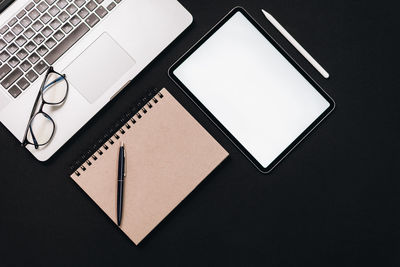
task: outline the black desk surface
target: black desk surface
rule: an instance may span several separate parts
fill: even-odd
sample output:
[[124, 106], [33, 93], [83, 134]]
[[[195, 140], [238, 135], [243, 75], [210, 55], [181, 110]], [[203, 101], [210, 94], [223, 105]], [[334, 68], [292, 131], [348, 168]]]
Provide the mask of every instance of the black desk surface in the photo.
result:
[[[395, 55], [399, 45], [395, 41], [398, 34], [398, 10], [390, 5], [367, 1], [277, 1], [181, 0], [194, 17], [194, 24], [141, 74], [130, 86], [96, 116], [49, 161], [43, 164], [36, 161], [3, 126], [0, 127], [1, 163], [0, 200], [0, 265], [39, 265], [96, 266], [129, 265], [133, 266], [176, 265], [202, 266], [206, 265], [321, 266], [400, 266], [399, 187], [399, 78]], [[265, 29], [284, 46], [336, 101], [337, 107], [331, 116], [299, 146], [269, 175], [260, 174], [167, 77], [168, 67], [235, 5], [243, 5]], [[210, 176], [137, 247], [124, 236], [69, 177], [69, 165], [80, 152], [145, 90], [152, 86], [166, 86], [171, 92], [231, 154], [230, 158]], [[262, 16], [261, 7], [271, 12], [288, 30], [331, 74], [330, 80], [324, 80]]]

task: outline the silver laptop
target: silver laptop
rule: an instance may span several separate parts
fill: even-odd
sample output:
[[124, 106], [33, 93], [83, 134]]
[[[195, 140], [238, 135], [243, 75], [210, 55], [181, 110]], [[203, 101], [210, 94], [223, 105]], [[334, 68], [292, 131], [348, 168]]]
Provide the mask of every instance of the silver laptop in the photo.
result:
[[58, 72], [65, 75], [69, 85], [68, 94], [63, 104], [59, 106], [44, 105], [43, 110], [53, 118], [55, 126], [54, 135], [48, 144], [36, 148], [32, 145], [25, 146], [39, 161], [46, 161], [89, 120], [182, 32], [192, 23], [192, 16], [175, 0], [17, 0], [0, 15], [0, 121], [14, 136], [22, 142], [30, 118], [31, 112], [47, 70], [51, 66]]

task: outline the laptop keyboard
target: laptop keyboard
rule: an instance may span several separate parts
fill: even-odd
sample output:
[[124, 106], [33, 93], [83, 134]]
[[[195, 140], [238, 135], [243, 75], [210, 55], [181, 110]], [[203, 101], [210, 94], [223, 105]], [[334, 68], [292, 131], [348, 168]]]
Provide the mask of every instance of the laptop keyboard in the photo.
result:
[[33, 0], [16, 14], [11, 20], [0, 28], [0, 83], [15, 99], [32, 83], [53, 64], [81, 38], [121, 2], [121, 0]]

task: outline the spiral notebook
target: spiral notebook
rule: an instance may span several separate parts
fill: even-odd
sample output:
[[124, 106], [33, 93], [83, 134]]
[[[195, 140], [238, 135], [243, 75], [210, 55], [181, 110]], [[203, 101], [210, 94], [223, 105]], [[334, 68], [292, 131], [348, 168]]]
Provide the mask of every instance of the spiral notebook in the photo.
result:
[[120, 229], [137, 245], [144, 238], [190, 193], [229, 155], [224, 149], [174, 98], [165, 88], [153, 95], [138, 111], [126, 121], [121, 119], [123, 126], [111, 134], [112, 136], [98, 148], [94, 145], [96, 152], [90, 155], [88, 159], [74, 171], [71, 177], [116, 224], [117, 168], [119, 144], [123, 142], [126, 148], [127, 166], [127, 174], [124, 186], [123, 215]]

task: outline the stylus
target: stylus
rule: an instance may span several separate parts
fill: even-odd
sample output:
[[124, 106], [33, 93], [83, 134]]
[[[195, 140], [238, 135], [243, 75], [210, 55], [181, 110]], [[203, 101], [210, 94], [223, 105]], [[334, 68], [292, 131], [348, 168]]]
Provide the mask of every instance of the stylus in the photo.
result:
[[262, 8], [262, 11], [265, 16], [274, 27], [292, 44], [307, 60], [323, 77], [327, 79], [329, 78], [329, 74], [312, 56], [294, 39], [277, 20], [270, 14], [264, 10]]

